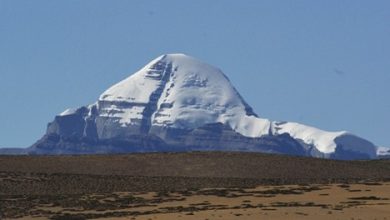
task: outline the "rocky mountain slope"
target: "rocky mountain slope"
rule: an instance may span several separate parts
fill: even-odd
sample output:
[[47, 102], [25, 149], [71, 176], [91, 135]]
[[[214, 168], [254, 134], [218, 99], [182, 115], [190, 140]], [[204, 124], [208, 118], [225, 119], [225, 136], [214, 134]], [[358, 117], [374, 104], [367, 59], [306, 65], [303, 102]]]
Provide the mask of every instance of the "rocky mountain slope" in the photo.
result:
[[48, 125], [47, 132], [40, 140], [28, 149], [30, 154], [70, 154], [103, 153], [148, 152], [183, 151], [242, 151], [276, 153], [326, 158], [345, 159], [364, 159], [376, 157], [376, 147], [371, 142], [344, 131], [338, 132], [329, 132], [292, 122], [275, 122], [259, 117], [234, 88], [227, 77], [218, 69], [186, 55], [180, 54], [169, 54], [158, 57], [136, 73], [116, 84], [103, 93], [95, 103], [75, 109], [69, 109], [56, 116], [53, 122]]

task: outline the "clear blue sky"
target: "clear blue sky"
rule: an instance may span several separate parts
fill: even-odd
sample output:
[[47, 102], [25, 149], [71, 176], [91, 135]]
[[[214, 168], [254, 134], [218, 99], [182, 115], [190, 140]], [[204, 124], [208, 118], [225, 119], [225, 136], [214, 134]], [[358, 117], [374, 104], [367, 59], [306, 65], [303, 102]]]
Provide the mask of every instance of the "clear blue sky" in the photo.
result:
[[0, 0], [0, 147], [24, 147], [30, 145], [44, 134], [48, 122], [65, 109], [93, 103], [106, 88], [134, 72], [152, 59], [164, 53], [182, 52], [200, 59], [222, 69], [242, 95], [261, 117], [300, 122], [327, 130], [347, 130], [366, 138], [380, 146], [390, 146], [390, 1], [326, 0], [247, 1], [243, 0], [229, 1], [206, 0], [202, 1], [162, 1], [132, 0], [82, 1]]

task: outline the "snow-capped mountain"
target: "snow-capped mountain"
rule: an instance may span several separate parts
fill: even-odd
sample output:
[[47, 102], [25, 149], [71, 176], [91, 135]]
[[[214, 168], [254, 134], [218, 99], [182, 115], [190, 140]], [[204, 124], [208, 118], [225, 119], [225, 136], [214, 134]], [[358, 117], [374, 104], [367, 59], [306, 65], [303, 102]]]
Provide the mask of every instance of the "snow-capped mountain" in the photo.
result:
[[338, 132], [329, 132], [301, 124], [290, 122], [275, 122], [257, 116], [252, 109], [239, 94], [222, 71], [216, 68], [184, 54], [167, 54], [159, 57], [152, 61], [136, 73], [116, 84], [101, 94], [97, 102], [77, 109], [69, 109], [58, 115], [53, 122], [49, 124], [46, 135], [29, 149], [31, 153], [104, 153], [127, 152], [166, 151], [215, 150], [268, 152], [329, 158], [346, 159], [376, 158], [376, 147], [368, 141], [344, 131]]

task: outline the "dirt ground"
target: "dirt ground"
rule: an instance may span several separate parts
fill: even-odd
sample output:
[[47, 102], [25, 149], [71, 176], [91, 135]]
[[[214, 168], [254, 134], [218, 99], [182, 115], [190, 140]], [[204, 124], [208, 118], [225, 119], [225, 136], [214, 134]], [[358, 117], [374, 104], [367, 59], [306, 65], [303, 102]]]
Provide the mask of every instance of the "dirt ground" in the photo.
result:
[[159, 153], [116, 155], [50, 156], [0, 156], [0, 219], [44, 219], [63, 220], [108, 219], [152, 220], [191, 219], [209, 220], [220, 219], [327, 219], [354, 220], [363, 219], [390, 220], [390, 160], [354, 161], [341, 161], [256, 153], [224, 152], [193, 152], [189, 153]]
[[4, 219], [12, 218], [17, 219], [105, 219], [120, 220], [124, 219], [141, 220], [149, 220], [158, 219], [162, 220], [181, 219], [185, 220], [240, 219], [244, 220], [267, 219], [344, 219], [354, 220], [363, 219], [390, 220], [390, 182], [366, 182], [358, 184], [321, 184], [299, 185], [263, 186], [250, 189], [241, 189], [211, 188], [181, 191], [153, 192], [123, 192], [66, 196], [46, 196], [25, 197], [15, 196], [1, 196], [1, 204], [7, 204], [6, 215]]

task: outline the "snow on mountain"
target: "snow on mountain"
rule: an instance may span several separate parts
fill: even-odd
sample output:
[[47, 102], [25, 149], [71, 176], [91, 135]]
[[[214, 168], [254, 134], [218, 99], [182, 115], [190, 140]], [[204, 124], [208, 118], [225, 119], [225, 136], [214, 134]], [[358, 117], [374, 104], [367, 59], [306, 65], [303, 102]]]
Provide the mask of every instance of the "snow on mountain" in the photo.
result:
[[[257, 117], [231, 84], [228, 78], [218, 69], [189, 56], [182, 54], [169, 54], [158, 57], [136, 73], [105, 91], [99, 98], [100, 103], [110, 101], [111, 105], [101, 108], [104, 115], [108, 117], [117, 117], [122, 126], [132, 125], [142, 119], [147, 103], [151, 102], [150, 97], [157, 93], [156, 106], [151, 117], [151, 126], [167, 126], [177, 128], [193, 129], [209, 123], [221, 123], [229, 125], [233, 130], [247, 137], [261, 137], [265, 135], [287, 133], [309, 145], [313, 146], [324, 155], [334, 153], [337, 146], [336, 138], [349, 135], [346, 131], [334, 132], [328, 132], [313, 127], [291, 122], [271, 122], [270, 120]], [[116, 102], [138, 103], [122, 108], [117, 106]]]
[[390, 147], [378, 147], [377, 150], [377, 155], [381, 156], [385, 156], [390, 155]]
[[[146, 107], [155, 92], [160, 92], [157, 100], [155, 100], [157, 106], [151, 117], [152, 125], [163, 126], [169, 126], [177, 128], [193, 129], [209, 123], [218, 123], [229, 124], [234, 130], [247, 137], [258, 137], [268, 134], [271, 123], [269, 120], [256, 117], [249, 106], [244, 101], [231, 84], [228, 78], [218, 69], [191, 57], [181, 54], [169, 54], [158, 57], [143, 68], [134, 74], [110, 88], [101, 95], [99, 99], [100, 102], [110, 102], [111, 105], [100, 108], [103, 112], [103, 116], [118, 118], [122, 126], [130, 125], [138, 122], [142, 117]], [[123, 104], [123, 102], [134, 103], [124, 109], [114, 103], [119, 103]]]
[[71, 109], [66, 109], [66, 110], [59, 114], [59, 116], [63, 116], [75, 114], [77, 110], [78, 109], [73, 109], [69, 108]]
[[[218, 149], [237, 150], [242, 149], [266, 152], [289, 153], [329, 158], [376, 158], [376, 148], [372, 143], [344, 131], [336, 132], [330, 132], [293, 122], [273, 122], [267, 119], [258, 117], [239, 94], [221, 70], [184, 54], [167, 54], [157, 58], [129, 77], [112, 86], [101, 95], [96, 103], [76, 109], [69, 109], [59, 114], [53, 122], [49, 124], [46, 136], [35, 145], [56, 149], [53, 145], [61, 147], [73, 147], [75, 142], [88, 140], [105, 146], [109, 143], [126, 140], [138, 140], [135, 145], [145, 144], [145, 137], [149, 137], [148, 141], [156, 142], [164, 142], [163, 145], [186, 146], [190, 149]], [[212, 124], [216, 130], [206, 130], [195, 130]], [[348, 157], [349, 152], [353, 152], [354, 156]], [[223, 125], [224, 132], [217, 126]], [[83, 146], [92, 143], [78, 143]], [[153, 144], [146, 144], [148, 146], [158, 146]], [[204, 138], [206, 142], [198, 142]], [[229, 129], [234, 132], [229, 134]]]
[[288, 133], [293, 137], [301, 140], [305, 142], [306, 144], [315, 146], [317, 150], [323, 153], [327, 154], [335, 152], [337, 145], [335, 139], [340, 136], [348, 134], [346, 131], [332, 132], [325, 131], [314, 127], [308, 126], [293, 122], [273, 122], [273, 133], [276, 134]]
[[[103, 112], [108, 116], [118, 118], [122, 126], [129, 125], [136, 122], [143, 117], [143, 113], [149, 103], [154, 102], [156, 106], [151, 117], [151, 126], [169, 126], [177, 128], [193, 129], [209, 123], [215, 123], [220, 122], [224, 124], [228, 124], [235, 130], [245, 136], [252, 137], [258, 137], [267, 133], [271, 121], [264, 119], [260, 119], [255, 116], [251, 109], [243, 100], [231, 84], [226, 76], [218, 69], [202, 62], [194, 58], [181, 54], [171, 54], [161, 56], [151, 62], [133, 75], [113, 86], [103, 93], [98, 100], [101, 102], [109, 102], [112, 104], [104, 108]], [[117, 101], [132, 103], [124, 109], [115, 104]], [[158, 94], [154, 101], [150, 99], [154, 94]]]

